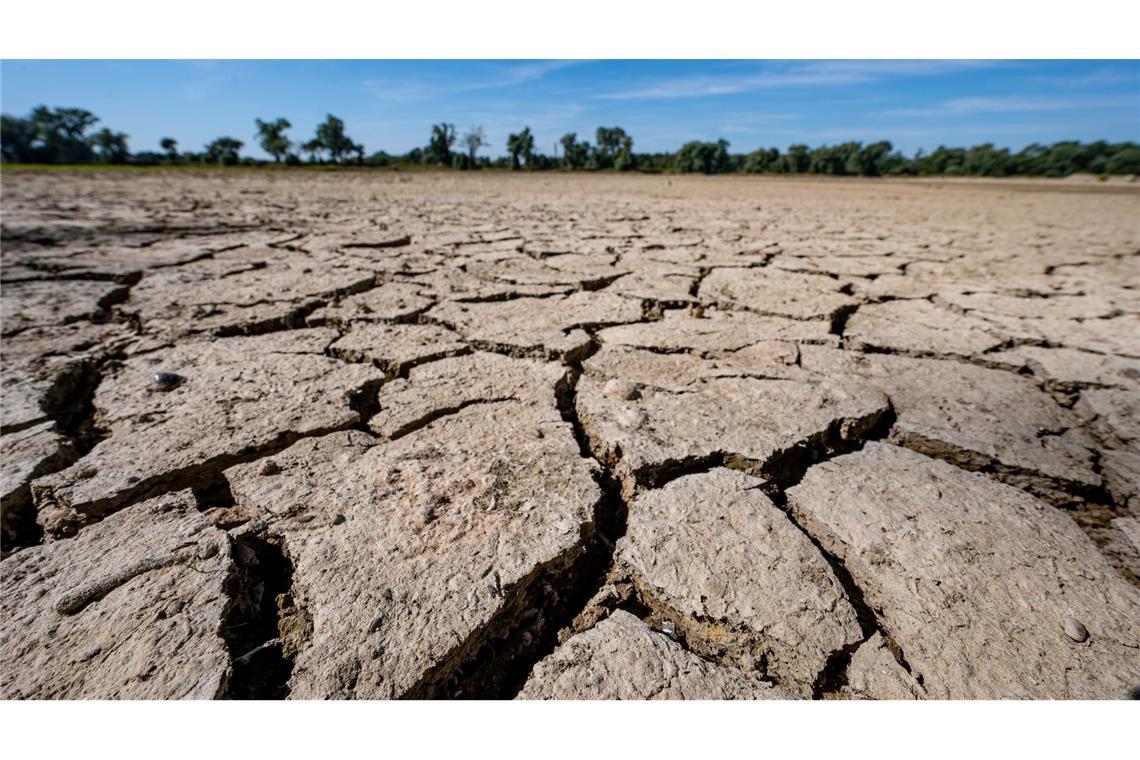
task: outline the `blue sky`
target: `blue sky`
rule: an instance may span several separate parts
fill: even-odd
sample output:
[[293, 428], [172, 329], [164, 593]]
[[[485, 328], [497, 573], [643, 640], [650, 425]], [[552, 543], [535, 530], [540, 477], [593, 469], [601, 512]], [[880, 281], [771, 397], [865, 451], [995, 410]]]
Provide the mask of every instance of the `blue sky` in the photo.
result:
[[227, 135], [246, 141], [245, 154], [263, 156], [254, 139], [254, 118], [288, 117], [296, 143], [312, 137], [316, 124], [330, 112], [345, 120], [348, 134], [369, 151], [403, 152], [427, 142], [431, 124], [447, 120], [460, 130], [482, 124], [492, 144], [486, 155], [502, 154], [508, 133], [529, 124], [539, 150], [550, 153], [560, 135], [573, 130], [592, 142], [596, 126], [621, 126], [634, 137], [636, 151], [671, 151], [690, 139], [728, 139], [734, 153], [761, 147], [888, 139], [900, 150], [992, 142], [1017, 149], [1032, 142], [1053, 142], [1061, 139], [1140, 141], [1140, 61], [702, 61], [698, 60], [528, 61], [4, 61], [0, 66], [0, 104], [4, 113], [22, 115], [38, 104], [85, 107], [101, 117], [102, 124], [127, 133], [132, 150], [157, 150], [161, 136], [175, 137], [183, 149], [196, 150], [216, 136]]

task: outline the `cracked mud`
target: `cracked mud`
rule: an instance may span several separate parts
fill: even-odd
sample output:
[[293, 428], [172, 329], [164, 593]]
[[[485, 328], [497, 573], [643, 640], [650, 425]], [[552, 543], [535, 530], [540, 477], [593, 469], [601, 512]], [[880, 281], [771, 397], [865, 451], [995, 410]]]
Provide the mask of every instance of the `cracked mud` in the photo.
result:
[[1140, 690], [1140, 191], [1050, 182], [854, 181], [363, 173], [5, 173], [3, 198], [0, 633], [2, 698], [399, 699], [1121, 699]]

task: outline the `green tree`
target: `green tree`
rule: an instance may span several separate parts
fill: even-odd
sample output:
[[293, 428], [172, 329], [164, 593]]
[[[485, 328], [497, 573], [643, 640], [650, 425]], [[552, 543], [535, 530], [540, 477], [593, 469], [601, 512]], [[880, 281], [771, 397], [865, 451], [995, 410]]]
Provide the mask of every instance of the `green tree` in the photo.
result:
[[623, 171], [632, 169], [637, 165], [633, 151], [633, 141], [631, 137], [623, 134], [618, 149], [614, 157], [614, 168], [619, 171]]
[[586, 141], [578, 142], [576, 133], [568, 133], [559, 138], [563, 153], [563, 165], [570, 169], [581, 169], [586, 167], [589, 159], [590, 151], [590, 144]]
[[1126, 146], [1114, 152], [1112, 156], [1106, 161], [1106, 173], [1116, 175], [1135, 175], [1140, 174], [1140, 147], [1130, 144], [1125, 144]]
[[783, 163], [779, 150], [775, 148], [766, 149], [760, 148], [750, 154], [745, 158], [742, 169], [747, 173], [779, 172], [783, 170]]
[[127, 140], [128, 136], [121, 132], [115, 132], [107, 128], [103, 128], [92, 137], [92, 143], [98, 150], [98, 155], [101, 162], [109, 164], [126, 164], [130, 156]]
[[1010, 163], [1010, 158], [1008, 149], [997, 150], [991, 142], [974, 146], [965, 152], [962, 164], [962, 173], [974, 176], [1005, 176], [1009, 173]]
[[789, 147], [784, 159], [785, 171], [791, 173], [805, 173], [809, 171], [811, 158], [808, 146], [801, 144], [794, 144]]
[[340, 163], [347, 155], [355, 153], [359, 156], [363, 154], [363, 147], [353, 142], [345, 133], [345, 123], [340, 119], [328, 113], [326, 120], [316, 128], [316, 139], [321, 149], [328, 152], [330, 159], [336, 163]]
[[319, 139], [315, 138], [305, 142], [301, 146], [301, 150], [308, 155], [308, 159], [310, 163], [317, 162], [321, 157], [324, 147]]
[[1067, 141], [1053, 144], [1050, 148], [1047, 155], [1045, 172], [1046, 176], [1059, 177], [1068, 176], [1083, 168], [1083, 152], [1079, 143], [1072, 141]]
[[1108, 155], [1108, 144], [1103, 140], [1099, 140], [1082, 146], [1082, 170], [1091, 172], [1095, 174], [1102, 174], [1106, 170]]
[[[1015, 174], [1031, 176], [1041, 176], [1045, 174], [1048, 164], [1048, 148], [1037, 143], [1032, 143], [1021, 150], [1012, 158], [1015, 165]], [[945, 173], [945, 170], [931, 172], [934, 173]]]
[[905, 157], [901, 152], [896, 151], [890, 154], [883, 162], [883, 175], [912, 175], [916, 174], [916, 169], [914, 161]]
[[525, 127], [520, 133], [508, 135], [507, 147], [510, 158], [510, 169], [516, 170], [520, 168], [520, 156], [530, 169], [534, 146], [534, 140], [529, 127]]
[[90, 112], [79, 108], [59, 108], [51, 109], [41, 105], [33, 109], [30, 119], [36, 130], [36, 139], [40, 147], [38, 159], [48, 163], [87, 163], [94, 157], [91, 144], [85, 133], [100, 120]]
[[291, 123], [286, 118], [278, 118], [270, 122], [263, 121], [258, 118], [255, 122], [258, 132], [257, 136], [261, 147], [279, 163], [288, 155], [293, 145], [291, 140], [285, 136], [284, 132], [291, 127]]
[[634, 162], [632, 150], [633, 142], [632, 138], [620, 127], [598, 127], [596, 131], [596, 143], [591, 161], [592, 167], [602, 169], [609, 168], [628, 169], [633, 167]]
[[723, 173], [729, 171], [731, 167], [729, 155], [727, 150], [729, 143], [725, 140], [721, 139], [714, 143], [697, 141], [692, 141], [684, 145], [677, 154], [674, 161], [674, 168], [680, 172], [700, 172], [706, 174]]
[[173, 164], [177, 162], [179, 157], [177, 148], [178, 144], [175, 139], [169, 137], [165, 137], [160, 140], [160, 146], [167, 155], [169, 162]]
[[380, 150], [369, 156], [366, 160], [366, 164], [371, 166], [384, 167], [391, 166], [394, 162], [394, 157], [384, 151]]
[[818, 146], [810, 152], [810, 161], [808, 169], [810, 173], [841, 176], [846, 173], [847, 156], [846, 151], [838, 146]]
[[239, 152], [244, 145], [244, 143], [231, 137], [219, 137], [206, 146], [204, 160], [209, 163], [216, 163], [220, 165], [236, 165], [240, 162]]
[[858, 149], [852, 157], [857, 169], [857, 175], [873, 177], [881, 176], [884, 172], [886, 162], [891, 153], [893, 146], [889, 141], [880, 141]]
[[35, 160], [35, 149], [33, 144], [37, 137], [36, 126], [31, 120], [7, 115], [2, 115], [0, 119], [0, 146], [4, 162], [31, 162]]
[[453, 124], [441, 123], [432, 126], [432, 131], [427, 151], [428, 162], [446, 166], [450, 166], [452, 162], [451, 149], [456, 140], [456, 131]]

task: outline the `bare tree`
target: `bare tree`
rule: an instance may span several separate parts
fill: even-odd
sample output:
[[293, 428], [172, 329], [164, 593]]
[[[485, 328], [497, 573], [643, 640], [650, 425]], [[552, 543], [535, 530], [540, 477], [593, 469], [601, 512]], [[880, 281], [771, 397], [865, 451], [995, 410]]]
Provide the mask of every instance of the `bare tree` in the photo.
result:
[[466, 147], [469, 161], [471, 166], [475, 167], [476, 155], [477, 151], [481, 148], [489, 145], [482, 126], [478, 126], [472, 128], [463, 135], [462, 142]]

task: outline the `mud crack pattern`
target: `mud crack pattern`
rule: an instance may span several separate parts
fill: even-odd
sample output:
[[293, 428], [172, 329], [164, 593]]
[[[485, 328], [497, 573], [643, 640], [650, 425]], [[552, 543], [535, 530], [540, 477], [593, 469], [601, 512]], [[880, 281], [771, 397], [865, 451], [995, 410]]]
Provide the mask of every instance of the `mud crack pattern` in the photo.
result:
[[627, 698], [768, 699], [1125, 698], [1140, 689], [1140, 232], [1140, 190], [1068, 182], [828, 181], [620, 176], [412, 175], [377, 172], [17, 172], [5, 172], [2, 242], [2, 519], [0, 696], [7, 698]]

